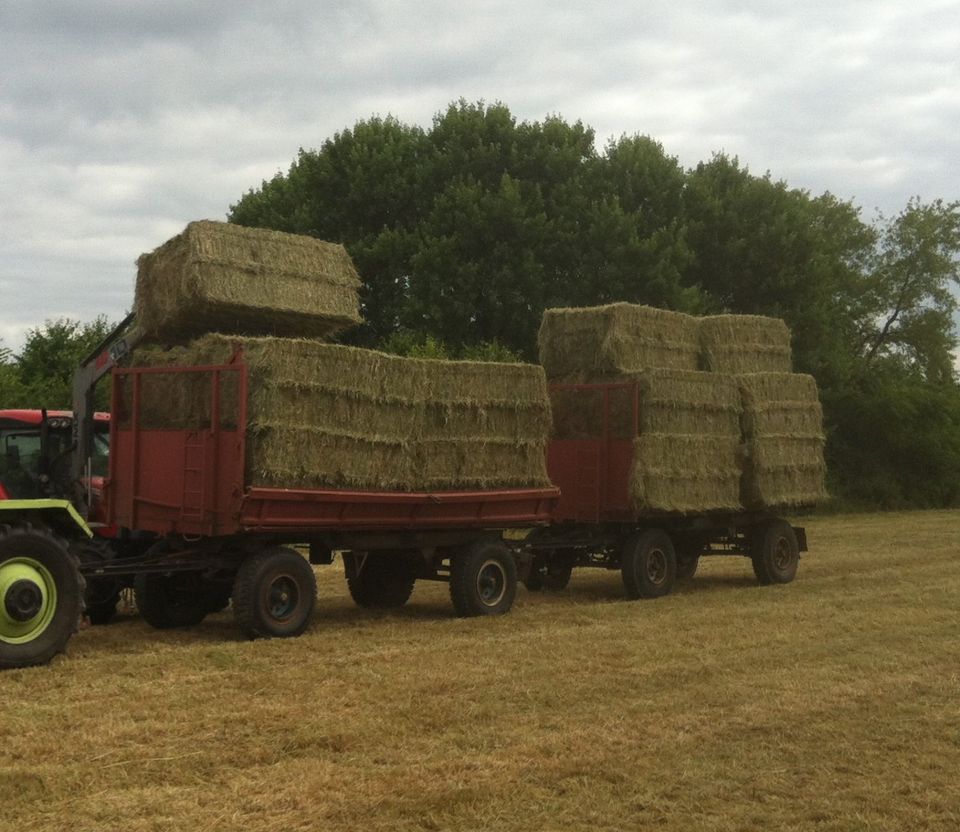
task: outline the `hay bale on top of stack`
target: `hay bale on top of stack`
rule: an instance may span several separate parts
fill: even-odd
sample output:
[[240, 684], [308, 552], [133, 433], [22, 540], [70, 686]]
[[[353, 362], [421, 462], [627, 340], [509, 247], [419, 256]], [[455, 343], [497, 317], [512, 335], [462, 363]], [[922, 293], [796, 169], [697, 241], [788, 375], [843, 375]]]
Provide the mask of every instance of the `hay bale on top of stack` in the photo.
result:
[[[417, 360], [319, 341], [344, 321], [343, 309], [357, 309], [355, 283], [353, 301], [343, 299], [342, 283], [327, 277], [346, 273], [341, 254], [334, 251], [335, 270], [323, 256], [302, 259], [302, 252], [317, 240], [241, 228], [246, 241], [264, 235], [270, 246], [249, 245], [235, 275], [226, 264], [237, 261], [235, 227], [216, 223], [194, 224], [181, 236], [195, 239], [198, 224], [205, 240], [224, 235], [213, 246], [225, 254], [214, 261], [188, 257], [189, 280], [170, 265], [170, 252], [191, 247], [179, 237], [140, 260], [137, 304], [146, 308], [161, 294], [164, 298], [163, 315], [148, 313], [147, 328], [155, 340], [174, 341], [214, 319], [240, 335], [204, 334], [186, 345], [168, 351], [138, 350], [134, 362], [149, 366], [218, 364], [227, 362], [238, 345], [242, 347], [248, 371], [248, 433], [247, 476], [249, 484], [284, 487], [383, 489], [406, 491], [548, 486], [544, 452], [551, 425], [544, 370], [533, 365]], [[156, 426], [180, 427], [209, 421], [209, 396], [197, 389], [197, 376], [157, 375], [155, 395], [140, 397], [155, 413], [144, 413]], [[261, 321], [246, 325], [254, 304], [234, 303], [225, 314], [221, 300], [227, 293], [211, 286], [223, 280], [233, 283], [237, 295], [253, 276], [263, 274], [254, 298], [268, 307]], [[156, 283], [166, 278], [199, 288], [206, 308], [198, 324], [190, 321], [190, 310], [198, 291], [158, 291]], [[287, 314], [291, 288], [299, 283], [309, 300], [307, 311]], [[315, 338], [250, 337], [250, 331], [274, 335], [304, 334], [304, 329]], [[295, 257], [271, 246], [290, 237]], [[229, 398], [237, 392], [224, 387], [222, 411], [231, 412]], [[279, 277], [268, 272], [281, 259], [286, 265]], [[179, 402], [187, 408], [180, 412], [164, 402]], [[312, 290], [313, 281], [336, 288]]]
[[[790, 374], [790, 332], [782, 321], [765, 317], [728, 315], [700, 318], [625, 303], [591, 309], [547, 310], [540, 333], [541, 357], [551, 383], [638, 382], [639, 410], [631, 486], [636, 511], [687, 513], [809, 505], [824, 499], [821, 415], [812, 378]], [[590, 403], [589, 395], [560, 389], [551, 393], [558, 439], [597, 436], [602, 430], [602, 404]], [[611, 417], [622, 433], [623, 416]]]
[[[623, 303], [594, 308], [546, 310], [539, 335], [540, 355], [549, 379], [555, 383], [638, 382], [640, 403], [636, 436], [623, 430], [624, 422], [632, 420], [632, 397], [617, 396], [612, 404], [611, 422], [618, 424], [618, 437], [634, 439], [634, 456], [629, 490], [637, 511], [693, 513], [740, 508], [740, 403], [737, 387], [729, 377], [699, 371], [700, 353], [698, 318], [684, 314]], [[560, 390], [551, 391], [555, 424], [560, 431], [573, 426], [577, 437], [598, 436], [602, 431], [602, 401], [594, 393]], [[576, 436], [557, 432], [559, 438]]]
[[163, 343], [178, 343], [215, 331], [252, 335], [281, 335], [289, 337], [325, 338], [360, 322], [358, 290], [361, 283], [348, 254], [342, 246], [308, 237], [211, 221], [190, 222], [185, 231], [139, 259], [135, 299], [137, 321], [145, 339]]

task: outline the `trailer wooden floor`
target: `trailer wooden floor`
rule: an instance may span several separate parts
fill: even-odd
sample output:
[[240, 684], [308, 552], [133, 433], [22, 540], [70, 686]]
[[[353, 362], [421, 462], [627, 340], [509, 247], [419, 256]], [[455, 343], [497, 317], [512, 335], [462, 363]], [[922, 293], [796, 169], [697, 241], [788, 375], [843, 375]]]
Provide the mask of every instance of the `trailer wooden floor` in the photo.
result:
[[521, 593], [511, 615], [497, 620], [452, 619], [444, 585], [419, 585], [409, 607], [395, 614], [372, 614], [352, 607], [336, 567], [321, 569], [321, 605], [309, 632], [297, 641], [240, 642], [228, 611], [191, 632], [159, 633], [134, 618], [81, 633], [52, 667], [0, 673], [0, 828], [21, 830], [401, 830], [716, 829], [848, 830], [957, 829], [960, 815], [960, 511], [806, 519], [811, 548], [794, 585], [758, 589], [745, 559], [716, 560], [671, 597], [655, 602], [622, 602], [616, 573], [579, 571], [566, 592], [553, 596]]

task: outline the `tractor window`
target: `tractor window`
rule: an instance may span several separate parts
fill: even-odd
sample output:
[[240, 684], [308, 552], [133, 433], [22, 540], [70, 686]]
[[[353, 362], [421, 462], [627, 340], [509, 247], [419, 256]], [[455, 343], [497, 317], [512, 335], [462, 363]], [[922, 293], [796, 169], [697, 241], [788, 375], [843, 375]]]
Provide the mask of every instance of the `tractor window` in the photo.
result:
[[39, 485], [38, 480], [41, 455], [39, 430], [9, 429], [0, 432], [0, 481], [12, 499], [27, 499], [39, 497]]

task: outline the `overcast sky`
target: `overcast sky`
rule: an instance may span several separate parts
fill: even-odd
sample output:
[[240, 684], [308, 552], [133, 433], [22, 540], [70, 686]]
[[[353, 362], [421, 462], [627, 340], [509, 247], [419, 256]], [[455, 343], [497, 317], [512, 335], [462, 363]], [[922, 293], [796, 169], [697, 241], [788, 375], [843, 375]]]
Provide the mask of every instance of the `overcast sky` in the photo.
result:
[[136, 259], [199, 218], [220, 219], [245, 191], [289, 166], [299, 147], [316, 148], [331, 134], [375, 113], [425, 125], [453, 99], [504, 101], [521, 120], [555, 114], [594, 126], [600, 143], [612, 135], [647, 133], [689, 167], [720, 149], [797, 187], [854, 199], [870, 220], [877, 208], [894, 215], [910, 197], [960, 199], [960, 3], [933, 0], [645, 2], [415, 2], [300, 0], [166, 0], [162, 3], [127, 0], [0, 0], [0, 340], [16, 350], [27, 328], [62, 315], [88, 320], [102, 312], [116, 320], [131, 306]]

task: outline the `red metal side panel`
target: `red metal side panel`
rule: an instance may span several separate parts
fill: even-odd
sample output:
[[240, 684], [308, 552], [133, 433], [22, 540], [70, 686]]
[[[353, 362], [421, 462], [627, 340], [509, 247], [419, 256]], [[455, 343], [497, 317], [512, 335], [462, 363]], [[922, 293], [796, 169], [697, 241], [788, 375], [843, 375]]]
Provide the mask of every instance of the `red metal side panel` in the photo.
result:
[[[246, 413], [246, 369], [241, 363], [218, 366], [115, 369], [111, 427], [110, 476], [104, 485], [109, 522], [135, 530], [192, 535], [223, 535], [238, 531], [239, 508], [243, 493]], [[205, 423], [205, 427], [182, 429], [151, 426], [142, 412], [143, 385], [156, 383], [172, 375], [191, 375], [209, 383], [209, 398], [190, 402], [199, 408], [190, 418]], [[234, 384], [230, 412], [221, 413], [221, 386], [228, 376]], [[163, 386], [152, 389], [151, 404], [155, 409], [164, 392]], [[171, 411], [163, 417], [175, 422], [180, 415], [171, 401]], [[210, 406], [204, 417], [203, 402]]]
[[245, 529], [258, 531], [299, 529], [304, 531], [337, 530], [472, 528], [500, 528], [536, 525], [550, 521], [559, 493], [555, 488], [470, 492], [407, 493], [391, 492], [367, 492], [332, 490], [293, 490], [255, 487], [248, 490], [241, 512], [241, 524]]
[[[634, 443], [632, 437], [637, 435], [638, 388], [634, 382], [590, 385], [554, 385], [550, 389], [583, 392], [584, 407], [596, 408], [596, 397], [600, 396], [602, 423], [595, 425], [596, 435], [590, 438], [563, 438], [551, 440], [548, 447], [547, 466], [551, 481], [560, 488], [561, 497], [554, 515], [554, 520], [593, 523], [608, 521], [630, 521], [636, 519], [630, 495], [630, 485], [634, 455]], [[632, 415], [628, 409], [626, 419], [621, 418], [616, 429], [611, 426], [611, 397], [618, 393], [621, 408], [625, 399], [632, 408]]]

